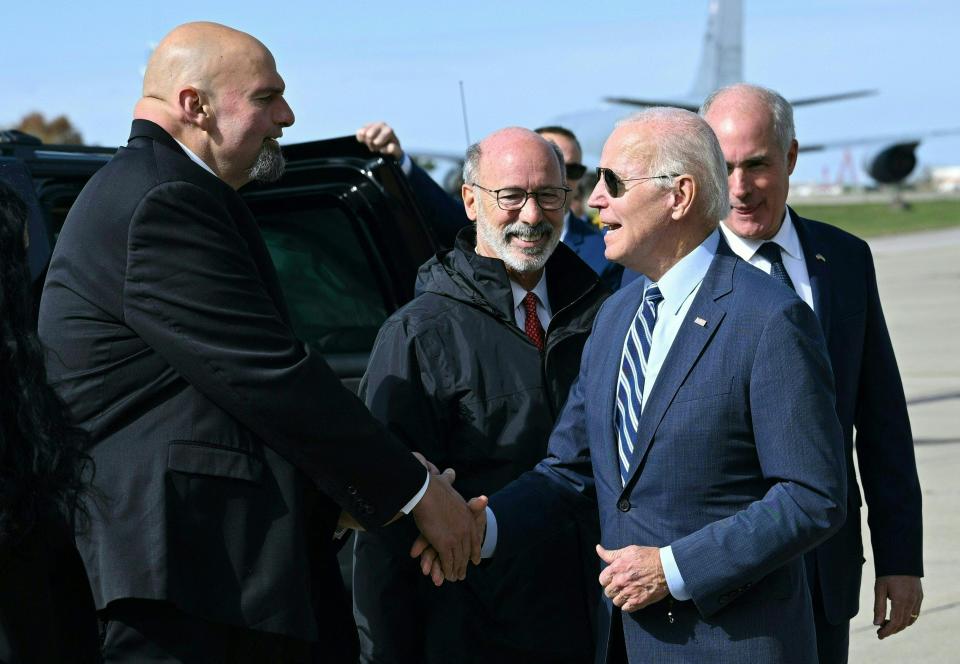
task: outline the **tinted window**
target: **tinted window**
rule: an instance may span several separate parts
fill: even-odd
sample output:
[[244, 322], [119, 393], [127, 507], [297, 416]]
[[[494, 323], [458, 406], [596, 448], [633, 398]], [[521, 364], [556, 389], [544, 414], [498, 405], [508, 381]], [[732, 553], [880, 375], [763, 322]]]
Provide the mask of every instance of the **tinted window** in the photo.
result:
[[372, 265], [373, 259], [360, 222], [348, 215], [334, 197], [311, 197], [307, 200], [259, 200], [252, 205], [279, 275], [297, 337], [323, 353], [345, 353], [368, 352], [388, 312], [377, 279], [378, 266]]

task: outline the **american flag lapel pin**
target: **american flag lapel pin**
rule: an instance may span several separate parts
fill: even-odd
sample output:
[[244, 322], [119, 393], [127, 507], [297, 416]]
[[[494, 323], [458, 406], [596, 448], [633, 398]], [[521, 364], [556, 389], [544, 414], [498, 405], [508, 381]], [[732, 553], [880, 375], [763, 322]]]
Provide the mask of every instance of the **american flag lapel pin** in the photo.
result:
[[698, 326], [705, 327], [707, 321], [701, 317], [697, 317], [696, 319], [695, 317], [694, 323], [698, 325]]
[[822, 254], [818, 253], [814, 257], [819, 261], [825, 263], [827, 262], [825, 257]]

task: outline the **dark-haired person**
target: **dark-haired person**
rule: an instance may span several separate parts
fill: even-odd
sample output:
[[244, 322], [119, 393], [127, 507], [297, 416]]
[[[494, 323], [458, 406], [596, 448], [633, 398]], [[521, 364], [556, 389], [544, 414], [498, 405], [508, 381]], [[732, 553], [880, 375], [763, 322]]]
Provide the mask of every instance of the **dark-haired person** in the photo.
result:
[[573, 191], [568, 198], [561, 236], [561, 241], [568, 246], [599, 275], [602, 283], [613, 292], [620, 288], [624, 267], [610, 261], [605, 257], [605, 244], [603, 233], [586, 218], [576, 215], [571, 208], [571, 204], [578, 193], [580, 181], [587, 170], [582, 162], [583, 156], [579, 141], [573, 132], [565, 127], [552, 125], [536, 128], [535, 132], [558, 146], [564, 157], [567, 184]]
[[88, 581], [73, 541], [72, 526], [79, 496], [83, 491], [84, 455], [82, 451], [83, 433], [69, 423], [65, 406], [47, 384], [41, 347], [33, 330], [29, 272], [26, 259], [26, 205], [9, 185], [0, 180], [0, 662], [33, 662], [42, 663], [98, 661], [97, 625]]

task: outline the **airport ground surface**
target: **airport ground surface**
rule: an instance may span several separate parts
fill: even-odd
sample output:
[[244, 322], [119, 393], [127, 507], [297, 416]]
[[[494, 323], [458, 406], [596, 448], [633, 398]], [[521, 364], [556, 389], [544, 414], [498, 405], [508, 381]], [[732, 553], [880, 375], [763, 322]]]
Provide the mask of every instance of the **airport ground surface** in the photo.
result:
[[[920, 621], [906, 631], [880, 642], [876, 637], [872, 617], [874, 575], [871, 550], [867, 545], [859, 615], [851, 622], [851, 664], [916, 662], [936, 664], [960, 662], [960, 487], [960, 228], [946, 230], [885, 237], [870, 240], [876, 263], [881, 298], [903, 377], [915, 440], [915, 447], [923, 496], [925, 577], [923, 581], [925, 596]], [[863, 513], [864, 533], [867, 529], [865, 509]]]

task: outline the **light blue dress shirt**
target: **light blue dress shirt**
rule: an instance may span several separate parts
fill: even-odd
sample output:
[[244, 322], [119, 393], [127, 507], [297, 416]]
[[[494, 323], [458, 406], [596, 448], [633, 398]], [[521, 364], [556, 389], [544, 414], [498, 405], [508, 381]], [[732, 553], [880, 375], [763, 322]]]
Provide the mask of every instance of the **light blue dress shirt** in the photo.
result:
[[[663, 297], [658, 309], [657, 321], [653, 331], [645, 376], [641, 415], [655, 384], [666, 358], [716, 252], [719, 241], [719, 231], [715, 230], [696, 248], [668, 270], [657, 283]], [[670, 594], [678, 600], [686, 600], [691, 598], [674, 558], [671, 546], [660, 548], [661, 563]]]

